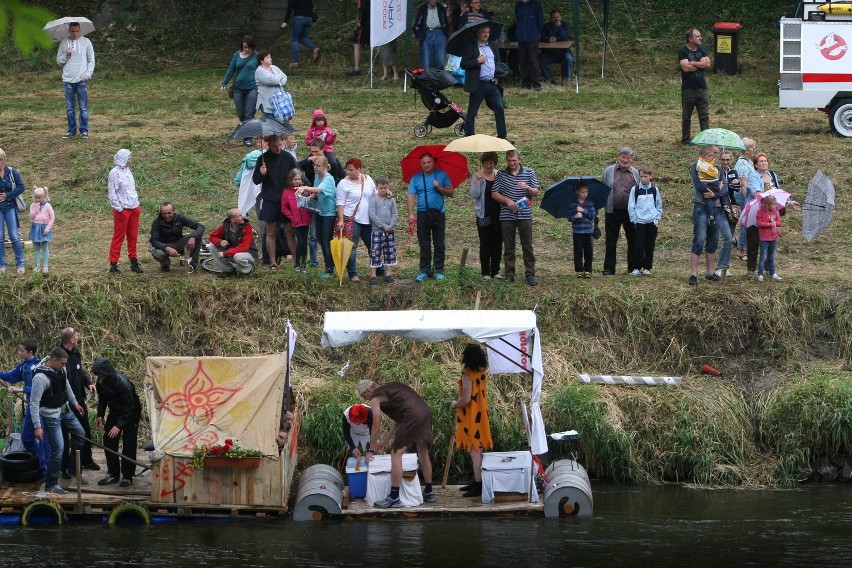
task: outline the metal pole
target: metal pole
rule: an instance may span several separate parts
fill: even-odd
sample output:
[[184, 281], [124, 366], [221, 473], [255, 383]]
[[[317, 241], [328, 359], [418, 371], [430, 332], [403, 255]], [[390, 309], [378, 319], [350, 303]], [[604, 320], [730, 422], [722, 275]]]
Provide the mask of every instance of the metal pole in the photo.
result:
[[[141, 463], [118, 452], [104, 446], [82, 435], [71, 432], [72, 435], [77, 437], [94, 445], [102, 449], [106, 452], [113, 454], [117, 456], [121, 459], [125, 460], [143, 468], [143, 471], [151, 469], [151, 466], [147, 466]], [[79, 459], [78, 461], [78, 476], [79, 474]]]
[[609, 18], [609, 0], [604, 0], [604, 37], [602, 55], [601, 74], [601, 78], [604, 78], [605, 72], [605, 65], [606, 53], [608, 46]]

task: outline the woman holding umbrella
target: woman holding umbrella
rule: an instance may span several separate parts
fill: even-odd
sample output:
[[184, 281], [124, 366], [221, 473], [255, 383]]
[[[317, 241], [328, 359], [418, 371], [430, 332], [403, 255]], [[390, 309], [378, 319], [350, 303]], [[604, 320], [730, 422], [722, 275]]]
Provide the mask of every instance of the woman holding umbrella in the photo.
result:
[[481, 169], [474, 173], [471, 179], [470, 195], [473, 199], [476, 216], [476, 222], [479, 239], [479, 255], [482, 277], [487, 280], [493, 278], [500, 279], [500, 262], [502, 254], [502, 232], [499, 219], [500, 211], [500, 205], [491, 195], [493, 186], [497, 171], [498, 156], [496, 152], [486, 152], [481, 155]]
[[[744, 201], [748, 203], [754, 199], [757, 194], [781, 188], [779, 178], [775, 171], [769, 170], [768, 163], [768, 156], [764, 153], [759, 153], [754, 158], [755, 171], [749, 176], [747, 184], [747, 193]], [[754, 225], [741, 230], [740, 238], [745, 230], [746, 237], [747, 269], [749, 276], [754, 276], [757, 268], [759, 247], [760, 242], [758, 227]], [[791, 199], [786, 200], [794, 209], [799, 210], [800, 206], [797, 202]], [[779, 215], [784, 216], [786, 212], [786, 207], [779, 203]]]
[[[756, 193], [779, 188], [780, 184], [777, 173], [768, 169], [768, 156], [764, 153], [758, 153], [754, 159], [755, 171], [748, 177], [747, 190], [744, 201], [746, 204], [753, 199]], [[754, 276], [757, 267], [759, 244], [758, 227], [754, 226], [740, 229], [740, 240], [745, 235], [748, 276]]]
[[[252, 35], [247, 35], [242, 40], [241, 49], [235, 52], [225, 76], [220, 85], [220, 89], [224, 90], [233, 76], [234, 81], [231, 95], [232, 94], [237, 116], [241, 123], [254, 117], [256, 109], [258, 92], [255, 77], [255, 73], [259, 64], [255, 51], [255, 41]], [[244, 146], [252, 146], [252, 137], [245, 137]]]

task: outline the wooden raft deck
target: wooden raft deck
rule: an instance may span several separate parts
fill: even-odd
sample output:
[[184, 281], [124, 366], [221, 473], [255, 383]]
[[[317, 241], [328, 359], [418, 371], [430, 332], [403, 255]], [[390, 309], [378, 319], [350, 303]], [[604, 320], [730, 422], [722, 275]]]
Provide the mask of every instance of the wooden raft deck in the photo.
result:
[[[191, 503], [167, 504], [152, 501], [152, 473], [150, 469], [140, 473], [138, 468], [133, 484], [128, 487], [119, 487], [118, 483], [102, 486], [96, 483], [107, 474], [104, 452], [95, 450], [93, 460], [101, 466], [101, 471], [82, 469], [82, 475], [90, 482], [82, 487], [78, 501], [76, 479], [66, 480], [61, 478], [59, 485], [69, 492], [64, 495], [43, 492], [44, 483], [18, 483], [0, 482], [0, 515], [20, 515], [32, 502], [48, 500], [57, 503], [68, 517], [86, 518], [97, 520], [109, 515], [115, 508], [125, 503], [135, 503], [147, 509], [152, 516], [187, 518], [284, 518], [287, 513], [286, 508], [256, 506], [195, 504]], [[141, 451], [137, 455], [137, 462], [148, 463], [147, 452]]]
[[524, 496], [496, 496], [495, 503], [487, 504], [481, 502], [481, 498], [465, 498], [457, 485], [448, 485], [445, 489], [436, 484], [433, 489], [437, 497], [437, 503], [424, 503], [420, 506], [384, 509], [374, 507], [363, 499], [348, 499], [348, 505], [344, 499], [344, 508], [341, 516], [345, 518], [360, 519], [384, 517], [388, 518], [441, 517], [489, 516], [493, 517], [524, 516], [543, 516], [544, 512], [543, 502], [529, 503]]

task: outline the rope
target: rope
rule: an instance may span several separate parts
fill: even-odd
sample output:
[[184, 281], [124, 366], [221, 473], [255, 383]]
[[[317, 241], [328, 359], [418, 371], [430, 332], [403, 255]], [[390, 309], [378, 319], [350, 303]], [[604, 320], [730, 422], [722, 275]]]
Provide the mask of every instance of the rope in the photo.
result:
[[[619, 71], [625, 82], [630, 90], [632, 95], [635, 95], [635, 86], [630, 78], [625, 73], [618, 60], [614, 52], [610, 46], [610, 42], [606, 38], [605, 45], [614, 60]], [[597, 26], [602, 37], [607, 38], [600, 22], [597, 18], [589, 0], [586, 0], [589, 10], [594, 21]]]

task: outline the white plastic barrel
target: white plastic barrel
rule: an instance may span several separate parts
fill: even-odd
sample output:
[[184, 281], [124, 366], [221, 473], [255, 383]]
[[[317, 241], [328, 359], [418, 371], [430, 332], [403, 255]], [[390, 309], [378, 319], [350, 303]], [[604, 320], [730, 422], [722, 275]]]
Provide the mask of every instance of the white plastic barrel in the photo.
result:
[[568, 459], [555, 461], [546, 471], [546, 477], [548, 481], [544, 488], [544, 495], [545, 517], [550, 518], [565, 516], [591, 516], [593, 512], [593, 500], [590, 482], [587, 472], [577, 461]]

